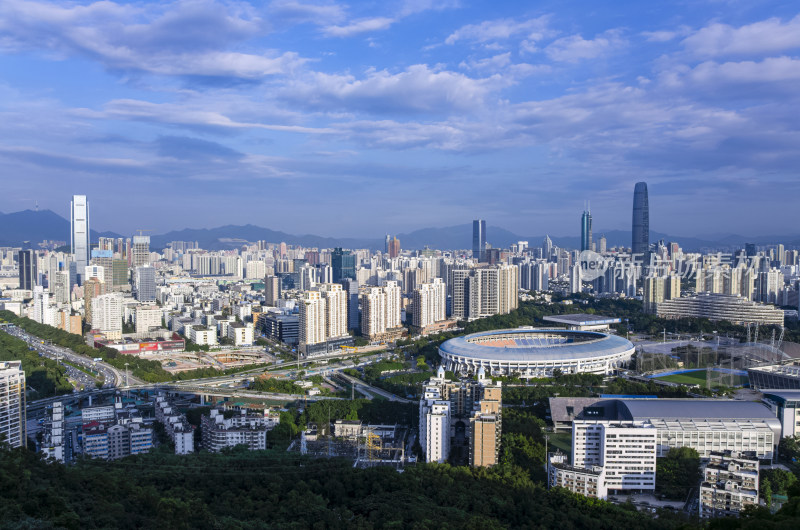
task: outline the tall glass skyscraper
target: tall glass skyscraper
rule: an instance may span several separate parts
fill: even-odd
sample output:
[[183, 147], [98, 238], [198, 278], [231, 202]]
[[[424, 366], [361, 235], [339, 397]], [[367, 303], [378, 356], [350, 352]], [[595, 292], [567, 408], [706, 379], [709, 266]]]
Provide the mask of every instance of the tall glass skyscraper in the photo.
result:
[[71, 204], [71, 251], [73, 255], [73, 261], [76, 265], [77, 272], [82, 283], [82, 278], [85, 268], [89, 262], [89, 252], [90, 248], [89, 241], [89, 208], [87, 199], [85, 195], [74, 195]]
[[648, 252], [649, 248], [649, 209], [647, 183], [643, 182], [639, 182], [635, 184], [634, 194], [632, 220], [632, 253], [642, 255]]
[[477, 259], [481, 262], [484, 262], [486, 258], [486, 220], [473, 220], [473, 243], [472, 247], [473, 251], [473, 257]]
[[334, 283], [338, 283], [345, 279], [351, 279], [355, 280], [356, 276], [355, 257], [349, 250], [343, 252], [342, 248], [335, 248], [331, 255], [332, 278]]
[[581, 251], [590, 250], [592, 249], [592, 219], [588, 205], [587, 209], [583, 212], [581, 220]]

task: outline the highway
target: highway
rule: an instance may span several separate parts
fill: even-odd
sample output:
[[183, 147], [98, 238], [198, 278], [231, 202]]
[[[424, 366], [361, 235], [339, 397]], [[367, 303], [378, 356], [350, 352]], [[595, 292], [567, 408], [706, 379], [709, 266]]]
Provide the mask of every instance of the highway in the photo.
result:
[[[114, 367], [104, 362], [94, 360], [78, 354], [69, 349], [50, 343], [28, 333], [24, 330], [11, 324], [0, 328], [1, 330], [26, 342], [42, 356], [59, 361], [66, 360], [90, 371], [97, 371], [104, 379], [103, 387], [123, 386], [124, 382], [124, 374]], [[67, 364], [62, 363], [67, 369], [83, 373]], [[143, 382], [135, 378], [130, 377], [131, 383]]]

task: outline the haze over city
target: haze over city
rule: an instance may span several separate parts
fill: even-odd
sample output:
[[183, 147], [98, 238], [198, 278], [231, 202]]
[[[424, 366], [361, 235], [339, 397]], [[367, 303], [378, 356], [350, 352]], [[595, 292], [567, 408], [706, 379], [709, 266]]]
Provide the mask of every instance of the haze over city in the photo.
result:
[[145, 226], [163, 232], [174, 229], [251, 223], [293, 233], [317, 233], [327, 236], [374, 237], [432, 226], [452, 226], [479, 217], [520, 234], [574, 234], [584, 201], [590, 200], [596, 229], [625, 229], [629, 226], [632, 184], [646, 179], [651, 193], [651, 228], [673, 234], [737, 233], [759, 235], [790, 225], [800, 188], [797, 166], [800, 17], [792, 2], [716, 2], [670, 5], [624, 2], [611, 11], [593, 2], [498, 3], [409, 1], [395, 4], [268, 2], [59, 2], [7, 0], [0, 6], [0, 171], [5, 177], [0, 212], [47, 207], [67, 218], [64, 197], [87, 192], [95, 205], [114, 204], [111, 208], [93, 207], [92, 227], [127, 234]]

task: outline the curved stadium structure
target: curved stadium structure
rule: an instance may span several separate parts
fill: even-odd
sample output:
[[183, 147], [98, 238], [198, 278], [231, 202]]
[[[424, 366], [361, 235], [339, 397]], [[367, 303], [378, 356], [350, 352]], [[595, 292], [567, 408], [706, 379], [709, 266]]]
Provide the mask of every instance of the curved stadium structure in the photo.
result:
[[446, 369], [460, 374], [474, 374], [481, 367], [493, 375], [507, 375], [518, 373], [522, 377], [545, 377], [553, 375], [553, 371], [557, 369], [564, 373], [585, 373], [610, 374], [630, 361], [635, 349], [631, 342], [619, 336], [593, 331], [582, 331], [523, 327], [523, 328], [481, 332], [445, 341], [439, 348], [439, 354]]

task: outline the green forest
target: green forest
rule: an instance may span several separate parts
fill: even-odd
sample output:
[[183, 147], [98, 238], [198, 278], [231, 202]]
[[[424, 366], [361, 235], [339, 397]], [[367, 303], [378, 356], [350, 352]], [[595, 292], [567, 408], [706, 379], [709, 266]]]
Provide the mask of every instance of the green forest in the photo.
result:
[[67, 377], [65, 369], [55, 361], [42, 357], [35, 351], [30, 349], [25, 341], [0, 331], [0, 361], [20, 360], [22, 368], [25, 373], [26, 387], [29, 393], [28, 399], [40, 399], [72, 392], [73, 388]]
[[[340, 459], [311, 459], [283, 451], [250, 451], [235, 449], [218, 454], [202, 453], [184, 457], [161, 451], [112, 462], [85, 460], [71, 466], [45, 462], [29, 450], [0, 448], [0, 528], [152, 528], [175, 529], [213, 528], [226, 529], [263, 528], [399, 528], [484, 529], [488, 528], [643, 529], [701, 528], [700, 523], [688, 521], [678, 514], [660, 513], [658, 518], [637, 512], [632, 505], [617, 505], [578, 496], [561, 489], [547, 490], [518, 465], [502, 464], [491, 469], [474, 469], [433, 464], [408, 467], [401, 473], [389, 468], [353, 469], [351, 461]], [[740, 519], [711, 521], [709, 528], [796, 528], [800, 521], [800, 508], [795, 498], [774, 516], [762, 508]]]

